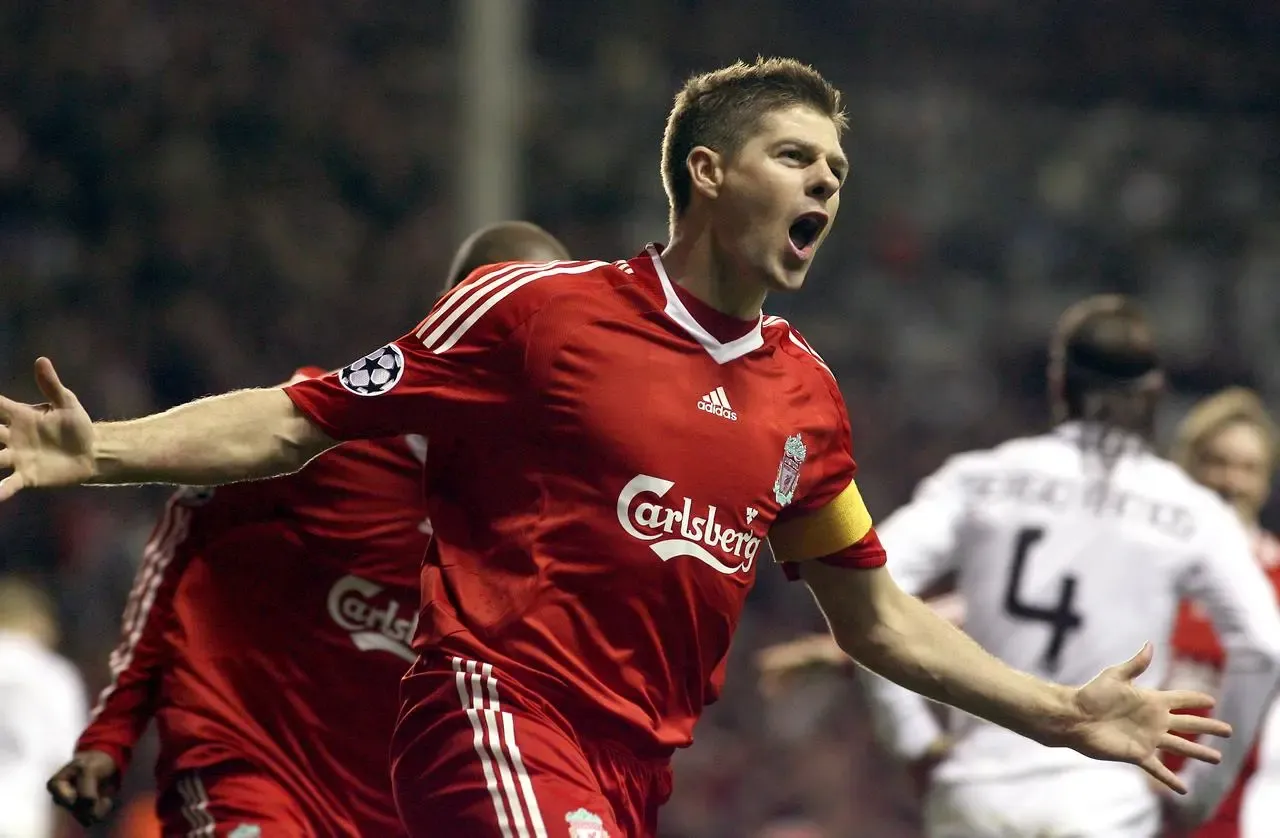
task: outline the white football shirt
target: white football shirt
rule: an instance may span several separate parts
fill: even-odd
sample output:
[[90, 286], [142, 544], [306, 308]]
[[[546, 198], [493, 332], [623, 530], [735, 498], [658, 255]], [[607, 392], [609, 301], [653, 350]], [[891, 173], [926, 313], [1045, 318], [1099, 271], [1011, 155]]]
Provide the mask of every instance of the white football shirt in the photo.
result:
[[0, 838], [45, 838], [53, 834], [52, 802], [44, 787], [48, 778], [71, 757], [77, 737], [87, 721], [87, 708], [83, 682], [75, 668], [68, 662], [25, 635], [0, 631]]
[[[894, 578], [906, 591], [917, 595], [952, 572], [967, 608], [965, 630], [984, 648], [1014, 667], [1065, 684], [1082, 685], [1106, 667], [1127, 660], [1148, 640], [1157, 647], [1154, 662], [1138, 683], [1154, 688], [1163, 683], [1171, 657], [1168, 642], [1180, 598], [1190, 597], [1207, 607], [1228, 651], [1227, 681], [1216, 714], [1235, 725], [1235, 736], [1225, 744], [1223, 770], [1206, 774], [1201, 766], [1187, 769], [1200, 805], [1214, 807], [1236, 775], [1259, 723], [1267, 698], [1280, 679], [1280, 621], [1268, 583], [1255, 562], [1245, 529], [1229, 507], [1172, 463], [1149, 452], [1137, 438], [1115, 439], [1122, 444], [1109, 466], [1083, 439], [1097, 429], [1069, 422], [1044, 435], [1010, 441], [994, 449], [957, 455], [921, 484], [914, 499], [877, 527]], [[996, 780], [1091, 763], [1068, 749], [1050, 749], [983, 720], [952, 710], [948, 725], [956, 746], [934, 777], [943, 782]], [[916, 757], [942, 730], [924, 699], [879, 678], [868, 678], [873, 709], [891, 748], [906, 759]]]

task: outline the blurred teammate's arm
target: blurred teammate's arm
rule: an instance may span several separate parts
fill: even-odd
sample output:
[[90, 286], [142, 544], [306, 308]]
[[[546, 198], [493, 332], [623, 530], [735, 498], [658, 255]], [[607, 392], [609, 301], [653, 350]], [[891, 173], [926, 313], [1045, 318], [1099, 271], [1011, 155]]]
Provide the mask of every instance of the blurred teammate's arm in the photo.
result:
[[1224, 506], [1200, 529], [1201, 559], [1182, 582], [1182, 594], [1207, 608], [1225, 655], [1225, 661], [1215, 716], [1233, 725], [1235, 735], [1222, 749], [1223, 759], [1218, 766], [1190, 764], [1181, 772], [1193, 793], [1179, 806], [1188, 821], [1196, 824], [1210, 817], [1235, 781], [1256, 738], [1259, 726], [1280, 682], [1280, 612], [1271, 585], [1255, 561], [1246, 532], [1233, 513]]
[[90, 826], [108, 815], [135, 747], [158, 708], [162, 678], [172, 656], [165, 634], [175, 618], [174, 599], [181, 579], [201, 538], [201, 519], [225, 511], [197, 505], [209, 501], [182, 490], [170, 499], [146, 544], [122, 619], [120, 642], [109, 658], [113, 681], [102, 691], [88, 725], [79, 734], [72, 757], [47, 783], [54, 802], [70, 811], [82, 825]]
[[192, 557], [196, 541], [190, 537], [191, 521], [203, 511], [187, 505], [180, 494], [171, 498], [146, 545], [122, 619], [120, 641], [110, 656], [112, 680], [100, 695], [89, 725], [78, 738], [76, 751], [98, 750], [108, 754], [122, 774], [127, 770], [133, 749], [157, 710], [162, 677], [170, 661], [171, 651], [165, 635], [175, 620], [174, 599], [182, 577]]

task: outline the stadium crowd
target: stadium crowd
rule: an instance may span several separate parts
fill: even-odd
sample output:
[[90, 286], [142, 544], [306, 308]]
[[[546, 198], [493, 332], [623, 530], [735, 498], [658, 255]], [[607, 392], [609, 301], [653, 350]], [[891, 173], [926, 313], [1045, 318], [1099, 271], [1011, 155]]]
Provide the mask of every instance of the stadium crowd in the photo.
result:
[[[1175, 394], [1164, 428], [1193, 397], [1226, 384], [1254, 385], [1274, 406], [1280, 397], [1280, 158], [1276, 59], [1261, 46], [1280, 24], [1280, 12], [1225, 3], [1212, 21], [1146, 14], [1155, 3], [1076, 3], [1068, 14], [1050, 3], [822, 3], [800, 16], [783, 0], [765, 2], [788, 26], [766, 28], [725, 0], [654, 0], [637, 20], [631, 3], [533, 3], [533, 63], [525, 140], [527, 212], [584, 257], [622, 258], [665, 233], [666, 202], [652, 157], [662, 114], [683, 75], [757, 52], [794, 54], [816, 65], [849, 94], [851, 175], [840, 220], [804, 294], [768, 305], [800, 326], [837, 373], [850, 407], [863, 491], [873, 511], [888, 512], [948, 454], [1045, 426], [1044, 335], [1067, 302], [1101, 289], [1132, 293], [1146, 305], [1167, 349]], [[209, 392], [282, 380], [301, 362], [337, 366], [366, 351], [371, 337], [405, 329], [424, 312], [461, 231], [453, 221], [460, 148], [450, 129], [458, 108], [454, 10], [407, 3], [187, 4], [76, 0], [71, 5], [6, 4], [0, 21], [0, 381], [29, 397], [28, 359], [47, 353], [95, 417], [139, 416]], [[818, 625], [812, 603], [765, 570], [738, 637], [726, 697], [700, 724], [696, 746], [678, 758], [676, 794], [663, 816], [668, 838], [905, 838], [916, 834], [917, 809], [907, 779], [875, 751], [852, 682], [817, 676], [768, 702], [755, 690], [752, 650]], [[102, 686], [126, 594], [163, 490], [32, 494], [0, 508], [0, 571], [34, 577], [57, 596], [67, 655], [78, 664], [92, 693]], [[147, 791], [146, 758], [140, 755], [127, 791]], [[1027, 34], [1054, 30], [1052, 49]]]

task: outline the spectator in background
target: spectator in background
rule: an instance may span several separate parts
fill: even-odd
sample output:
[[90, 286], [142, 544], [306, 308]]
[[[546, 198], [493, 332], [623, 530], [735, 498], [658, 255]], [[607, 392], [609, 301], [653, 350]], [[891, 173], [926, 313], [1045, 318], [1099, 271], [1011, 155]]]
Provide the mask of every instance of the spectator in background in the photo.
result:
[[[1262, 527], [1258, 516], [1270, 493], [1277, 448], [1277, 429], [1261, 400], [1250, 390], [1233, 386], [1197, 403], [1180, 424], [1171, 456], [1198, 482], [1222, 496], [1237, 512], [1252, 538], [1255, 557], [1280, 597], [1280, 539]], [[1280, 811], [1280, 702], [1274, 700], [1260, 735], [1237, 780], [1212, 818], [1194, 833], [1195, 838], [1261, 838], [1275, 834]], [[1220, 694], [1226, 657], [1208, 614], [1196, 603], [1182, 602], [1173, 637], [1173, 648], [1177, 657], [1167, 682], [1172, 686], [1198, 689]]]
[[62, 763], [86, 720], [87, 712], [83, 683], [74, 666], [54, 651], [60, 636], [51, 600], [39, 588], [15, 576], [0, 577], [0, 838], [47, 838], [54, 834], [53, 809], [44, 792], [45, 778]]

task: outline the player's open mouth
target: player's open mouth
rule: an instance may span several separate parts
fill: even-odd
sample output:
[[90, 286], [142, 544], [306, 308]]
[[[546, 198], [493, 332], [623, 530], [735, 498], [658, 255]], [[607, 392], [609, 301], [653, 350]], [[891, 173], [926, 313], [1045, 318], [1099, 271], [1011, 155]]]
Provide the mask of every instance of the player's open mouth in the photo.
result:
[[789, 240], [795, 254], [802, 259], [806, 259], [812, 255], [813, 249], [830, 219], [824, 212], [814, 211], [799, 216], [790, 227], [788, 233]]

